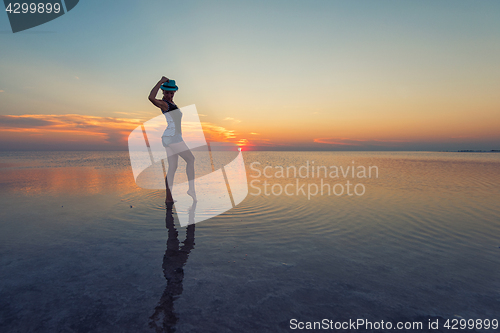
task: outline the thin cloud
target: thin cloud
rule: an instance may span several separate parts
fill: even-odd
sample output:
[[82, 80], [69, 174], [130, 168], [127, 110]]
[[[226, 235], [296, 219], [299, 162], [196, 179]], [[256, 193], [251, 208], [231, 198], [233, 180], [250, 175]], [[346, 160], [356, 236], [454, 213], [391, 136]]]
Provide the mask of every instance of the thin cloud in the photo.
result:
[[248, 139], [241, 139], [237, 141], [237, 144], [239, 145], [248, 146], [253, 144], [250, 144]]
[[271, 146], [270, 139], [252, 139], [242, 138], [236, 131], [228, 129], [222, 126], [220, 126], [207, 122], [202, 122], [203, 130], [207, 141], [226, 142], [231, 142], [237, 145], [244, 146]]
[[0, 128], [3, 130], [7, 130], [15, 128], [35, 128], [45, 126], [50, 126], [55, 124], [53, 121], [36, 117], [4, 115], [0, 115]]
[[236, 139], [236, 135], [234, 130], [229, 130], [224, 127], [220, 126], [207, 122], [202, 122], [203, 131], [207, 140], [212, 141], [228, 142], [232, 142]]
[[237, 119], [236, 119], [232, 117], [227, 117], [222, 120], [229, 121], [233, 121], [235, 123], [239, 123], [242, 121]]
[[243, 146], [251, 147], [262, 146], [274, 146], [274, 144], [268, 139], [249, 139], [243, 138], [236, 141], [236, 144]]
[[260, 135], [260, 133], [252, 132], [249, 134], [254, 135]]
[[6, 92], [4, 90], [0, 90], [0, 93]]
[[126, 146], [127, 139], [130, 132], [135, 128], [141, 124], [137, 119], [133, 119], [91, 116], [72, 114], [64, 115], [10, 115], [0, 116], [0, 130], [3, 132], [25, 132], [28, 134], [41, 134], [49, 136], [56, 133], [64, 133], [69, 136], [76, 135], [81, 137], [84, 142], [85, 136], [89, 136], [101, 138], [104, 143], [108, 143], [122, 145]]
[[[74, 114], [66, 114], [64, 115], [0, 115], [0, 125], [1, 141], [12, 145], [16, 143], [21, 149], [25, 146], [32, 146], [32, 144], [49, 146], [55, 149], [71, 147], [83, 147], [88, 146], [94, 149], [98, 147], [104, 149], [126, 149], [128, 137], [131, 131], [143, 123], [141, 119], [90, 116]], [[241, 146], [270, 145], [269, 139], [251, 139], [243, 138], [233, 130], [207, 122], [202, 122], [202, 127], [207, 141], [230, 142]], [[55, 141], [56, 136], [60, 141]]]

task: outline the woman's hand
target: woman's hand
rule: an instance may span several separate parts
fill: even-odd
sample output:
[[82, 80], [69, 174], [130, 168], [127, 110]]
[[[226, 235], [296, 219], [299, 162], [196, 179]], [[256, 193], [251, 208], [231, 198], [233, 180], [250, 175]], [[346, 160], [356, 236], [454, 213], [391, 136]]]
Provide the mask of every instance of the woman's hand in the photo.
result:
[[151, 91], [149, 96], [148, 98], [154, 105], [163, 110], [168, 110], [168, 104], [162, 100], [160, 100], [156, 99], [156, 96], [159, 90], [163, 83], [168, 82], [169, 82], [169, 79], [164, 76], [160, 79], [160, 80]]

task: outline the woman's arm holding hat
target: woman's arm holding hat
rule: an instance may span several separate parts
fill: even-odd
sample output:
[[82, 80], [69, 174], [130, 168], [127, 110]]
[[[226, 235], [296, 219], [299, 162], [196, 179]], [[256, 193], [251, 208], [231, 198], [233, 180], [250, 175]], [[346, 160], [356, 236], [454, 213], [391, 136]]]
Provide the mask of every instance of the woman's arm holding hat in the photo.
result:
[[149, 98], [150, 101], [156, 106], [164, 110], [168, 110], [168, 104], [162, 100], [156, 99], [157, 94], [159, 89], [162, 84], [169, 81], [169, 79], [163, 76], [160, 80], [153, 88], [150, 93]]

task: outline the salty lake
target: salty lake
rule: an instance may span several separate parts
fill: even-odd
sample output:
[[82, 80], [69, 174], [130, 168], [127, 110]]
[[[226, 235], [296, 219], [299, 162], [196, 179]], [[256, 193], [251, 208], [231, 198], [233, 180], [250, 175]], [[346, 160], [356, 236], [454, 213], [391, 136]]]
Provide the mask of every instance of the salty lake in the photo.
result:
[[[448, 319], [500, 319], [500, 153], [406, 152], [249, 152], [243, 152], [249, 184], [249, 194], [239, 205], [223, 214], [187, 227], [180, 227], [175, 214], [165, 213], [165, 191], [141, 189], [134, 183], [128, 152], [2, 152], [0, 162], [0, 331], [5, 332], [186, 332], [290, 332], [290, 319], [308, 323], [325, 319], [341, 322], [362, 318], [375, 322], [422, 322], [425, 328], [429, 320], [439, 319], [441, 326]], [[312, 166], [351, 166], [377, 167], [370, 177], [361, 178], [348, 174], [337, 177], [276, 177], [277, 166]], [[351, 194], [320, 193], [308, 195], [308, 185], [313, 191], [322, 181], [330, 185], [352, 183]], [[297, 183], [304, 184], [305, 193], [296, 189]], [[185, 164], [180, 163], [178, 173], [181, 178]]]

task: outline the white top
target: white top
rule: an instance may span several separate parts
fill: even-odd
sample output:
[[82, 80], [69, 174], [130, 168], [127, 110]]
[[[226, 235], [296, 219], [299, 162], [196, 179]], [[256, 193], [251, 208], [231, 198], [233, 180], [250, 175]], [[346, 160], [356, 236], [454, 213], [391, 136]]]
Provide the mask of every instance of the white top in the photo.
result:
[[169, 112], [165, 112], [164, 114], [168, 125], [164, 132], [162, 136], [174, 136], [175, 134], [175, 124], [173, 119]]

